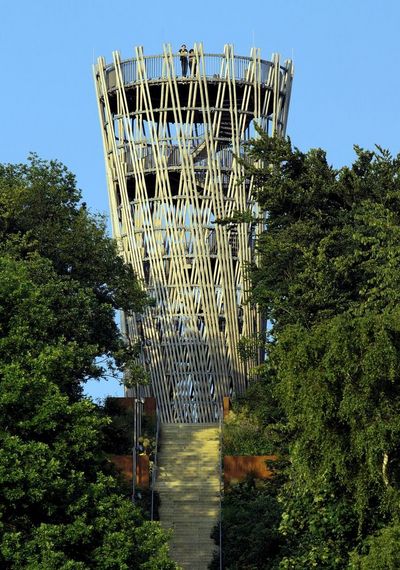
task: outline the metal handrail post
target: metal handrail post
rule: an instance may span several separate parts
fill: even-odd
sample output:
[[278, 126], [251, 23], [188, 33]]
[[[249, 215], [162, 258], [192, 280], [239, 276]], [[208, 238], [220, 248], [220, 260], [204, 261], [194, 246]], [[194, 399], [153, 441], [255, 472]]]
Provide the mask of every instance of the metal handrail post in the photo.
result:
[[157, 408], [156, 410], [157, 417], [156, 432], [156, 441], [154, 458], [152, 474], [151, 502], [151, 521], [155, 520], [154, 519], [154, 496], [156, 477], [156, 472], [158, 468], [158, 447], [159, 441], [160, 421], [160, 417]]
[[133, 397], [133, 411], [134, 415], [133, 420], [133, 436], [132, 459], [132, 502], [135, 503], [135, 496], [136, 480], [137, 458], [137, 436], [136, 413], [136, 399], [137, 398]]
[[144, 402], [142, 398], [133, 397], [133, 408], [134, 412], [133, 425], [133, 437], [132, 460], [132, 502], [135, 503], [136, 480], [137, 474], [137, 464], [138, 442], [141, 435], [142, 409]]
[[135, 496], [136, 476], [136, 467], [137, 463], [136, 458], [136, 446], [134, 445], [132, 449], [132, 461], [133, 465], [132, 480], [132, 502], [135, 503]]
[[220, 496], [219, 519], [219, 544], [220, 550], [219, 548], [220, 565], [219, 563], [220, 570], [223, 570], [223, 562], [222, 539], [222, 509], [223, 487], [223, 481], [222, 458], [222, 429], [223, 407], [220, 411], [219, 425], [220, 441], [219, 449], [220, 449], [219, 465], [220, 475]]

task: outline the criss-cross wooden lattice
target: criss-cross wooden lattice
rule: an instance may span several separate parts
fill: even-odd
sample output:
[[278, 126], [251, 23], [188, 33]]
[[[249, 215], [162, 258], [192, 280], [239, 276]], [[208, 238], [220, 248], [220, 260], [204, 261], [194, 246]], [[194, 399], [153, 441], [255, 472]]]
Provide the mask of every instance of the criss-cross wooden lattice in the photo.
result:
[[123, 315], [124, 331], [132, 341], [141, 340], [142, 361], [151, 374], [150, 391], [156, 396], [163, 422], [217, 422], [223, 396], [242, 393], [246, 386], [246, 369], [238, 354], [237, 347], [240, 337], [258, 334], [264, 326], [255, 309], [245, 303], [247, 289], [246, 268], [254, 256], [254, 239], [260, 228], [253, 224], [217, 224], [215, 220], [229, 218], [238, 210], [258, 211], [251, 194], [252, 181], [243, 179], [243, 168], [234, 157], [243, 155], [243, 142], [256, 135], [255, 123], [270, 134], [285, 134], [293, 73], [291, 61], [281, 65], [276, 54], [271, 62], [260, 59], [260, 49], [252, 49], [250, 57], [235, 57], [232, 46], [226, 44], [223, 55], [203, 54], [202, 44], [194, 46], [194, 56], [187, 77], [183, 77], [180, 59], [167, 44], [162, 55], [144, 56], [142, 48], [138, 47], [134, 58], [122, 62], [118, 52], [113, 52], [113, 63], [108, 64], [100, 57], [94, 69], [96, 90], [102, 131], [113, 231], [125, 260], [132, 265], [155, 303], [143, 314]]

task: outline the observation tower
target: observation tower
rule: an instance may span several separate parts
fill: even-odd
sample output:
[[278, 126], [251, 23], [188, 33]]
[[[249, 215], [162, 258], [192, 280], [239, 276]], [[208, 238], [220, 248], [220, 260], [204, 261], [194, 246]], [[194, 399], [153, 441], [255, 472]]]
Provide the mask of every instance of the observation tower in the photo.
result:
[[220, 225], [217, 221], [234, 217], [235, 212], [248, 210], [257, 215], [257, 206], [252, 195], [252, 180], [244, 178], [243, 167], [237, 159], [245, 154], [244, 143], [256, 135], [255, 124], [271, 135], [285, 135], [293, 72], [290, 59], [282, 65], [277, 54], [269, 61], [261, 59], [259, 48], [253, 48], [249, 57], [235, 56], [232, 45], [225, 45], [223, 54], [205, 54], [201, 44], [195, 44], [193, 62], [186, 77], [182, 75], [180, 57], [166, 44], [161, 55], [145, 56], [141, 47], [135, 48], [135, 57], [123, 61], [115, 51], [112, 64], [99, 57], [95, 70], [95, 82], [103, 141], [113, 232], [125, 261], [131, 265], [155, 304], [143, 314], [125, 314], [122, 320], [123, 330], [132, 342], [141, 341], [141, 361], [150, 373], [151, 383], [145, 390], [156, 397], [162, 423], [213, 423], [219, 420], [223, 397], [244, 392], [247, 372], [237, 350], [239, 339], [260, 333], [264, 326], [254, 307], [246, 303], [247, 280], [246, 267], [254, 258], [254, 240], [262, 225], [247, 223]]

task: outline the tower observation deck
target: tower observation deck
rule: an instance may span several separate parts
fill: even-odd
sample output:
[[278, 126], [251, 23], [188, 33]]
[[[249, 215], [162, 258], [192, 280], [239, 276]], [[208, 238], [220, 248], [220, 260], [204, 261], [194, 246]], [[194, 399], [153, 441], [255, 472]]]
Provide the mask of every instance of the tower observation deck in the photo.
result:
[[240, 337], [259, 334], [264, 326], [255, 308], [246, 303], [247, 282], [246, 267], [254, 258], [254, 242], [262, 223], [218, 224], [216, 220], [230, 218], [237, 211], [250, 210], [257, 215], [257, 206], [252, 195], [252, 179], [244, 179], [243, 167], [236, 158], [245, 154], [244, 142], [257, 135], [256, 124], [269, 134], [285, 135], [293, 72], [290, 59], [282, 65], [276, 54], [270, 62], [260, 58], [260, 49], [252, 48], [250, 57], [235, 56], [231, 45], [225, 45], [223, 54], [205, 54], [200, 43], [193, 47], [195, 56], [187, 77], [182, 76], [180, 59], [166, 44], [162, 55], [145, 56], [141, 47], [135, 48], [135, 57], [122, 61], [118, 52], [113, 52], [113, 62], [108, 64], [100, 57], [94, 69], [96, 90], [103, 141], [113, 232], [125, 261], [130, 264], [155, 303], [142, 314], [124, 314], [122, 320], [123, 330], [132, 342], [140, 341], [142, 349], [140, 359], [151, 375], [151, 385], [145, 389], [156, 396], [162, 421], [172, 423], [209, 423], [218, 421], [223, 396], [244, 393], [247, 380], [246, 367], [239, 357], [237, 348]]

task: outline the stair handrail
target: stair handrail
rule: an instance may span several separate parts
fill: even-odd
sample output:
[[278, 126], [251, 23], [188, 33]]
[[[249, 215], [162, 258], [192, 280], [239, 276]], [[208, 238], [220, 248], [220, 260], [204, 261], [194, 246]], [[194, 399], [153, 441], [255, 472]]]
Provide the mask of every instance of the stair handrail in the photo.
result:
[[223, 561], [222, 538], [222, 511], [223, 489], [223, 467], [222, 463], [223, 459], [223, 451], [222, 447], [223, 445], [222, 430], [223, 412], [223, 408], [220, 408], [219, 421], [219, 465], [220, 489], [219, 496], [220, 494], [219, 509], [219, 570], [223, 570]]
[[141, 429], [142, 419], [144, 400], [133, 395], [133, 409], [134, 413], [133, 422], [133, 436], [132, 459], [132, 502], [135, 503], [136, 484], [137, 474], [137, 468], [138, 462], [137, 460], [139, 444], [139, 439], [141, 436]]
[[157, 407], [156, 411], [156, 415], [157, 419], [156, 424], [156, 436], [154, 458], [152, 470], [151, 485], [151, 505], [150, 516], [152, 522], [154, 519], [154, 496], [156, 479], [158, 466], [158, 447], [159, 443], [160, 423], [160, 415]]

